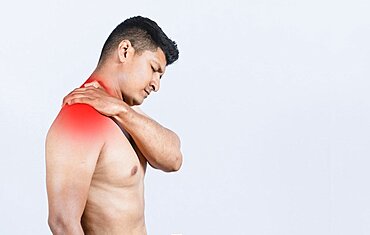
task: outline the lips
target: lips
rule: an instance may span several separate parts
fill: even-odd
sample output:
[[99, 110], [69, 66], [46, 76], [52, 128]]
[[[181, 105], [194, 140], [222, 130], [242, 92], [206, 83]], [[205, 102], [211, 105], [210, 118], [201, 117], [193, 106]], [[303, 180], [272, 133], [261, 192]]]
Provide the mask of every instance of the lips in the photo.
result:
[[144, 90], [147, 94], [148, 97], [150, 94], [151, 93], [146, 90]]

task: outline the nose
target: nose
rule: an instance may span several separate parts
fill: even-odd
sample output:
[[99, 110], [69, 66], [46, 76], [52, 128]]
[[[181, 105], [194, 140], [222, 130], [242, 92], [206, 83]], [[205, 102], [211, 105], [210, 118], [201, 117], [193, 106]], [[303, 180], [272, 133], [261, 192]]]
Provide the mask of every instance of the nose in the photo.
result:
[[150, 85], [153, 91], [157, 92], [159, 90], [160, 86], [160, 79], [159, 75], [154, 75], [152, 81], [151, 79]]

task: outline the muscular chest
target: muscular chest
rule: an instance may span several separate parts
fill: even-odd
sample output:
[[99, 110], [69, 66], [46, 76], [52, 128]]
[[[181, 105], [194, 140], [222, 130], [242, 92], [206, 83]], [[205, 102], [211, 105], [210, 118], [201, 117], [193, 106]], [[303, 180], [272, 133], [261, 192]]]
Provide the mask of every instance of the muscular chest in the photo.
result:
[[135, 151], [134, 146], [130, 142], [128, 138], [118, 126], [113, 126], [111, 131], [107, 139], [97, 162], [93, 178], [95, 180], [111, 186], [124, 187], [132, 186], [140, 183], [143, 179], [145, 171], [146, 163], [141, 157], [140, 152]]

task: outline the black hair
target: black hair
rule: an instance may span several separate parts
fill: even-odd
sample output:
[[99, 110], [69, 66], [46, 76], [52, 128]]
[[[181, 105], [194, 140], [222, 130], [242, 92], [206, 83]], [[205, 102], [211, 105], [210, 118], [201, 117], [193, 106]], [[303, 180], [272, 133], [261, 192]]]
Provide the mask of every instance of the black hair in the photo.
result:
[[137, 54], [147, 50], [156, 51], [158, 47], [161, 48], [165, 55], [166, 59], [166, 64], [169, 65], [176, 61], [179, 57], [179, 53], [176, 42], [167, 37], [167, 36], [157, 24], [157, 23], [148, 18], [140, 16], [135, 16], [127, 19], [117, 26], [112, 32], [107, 39], [104, 45], [100, 56], [99, 63], [102, 61], [116, 49], [121, 41], [126, 39], [130, 41]]

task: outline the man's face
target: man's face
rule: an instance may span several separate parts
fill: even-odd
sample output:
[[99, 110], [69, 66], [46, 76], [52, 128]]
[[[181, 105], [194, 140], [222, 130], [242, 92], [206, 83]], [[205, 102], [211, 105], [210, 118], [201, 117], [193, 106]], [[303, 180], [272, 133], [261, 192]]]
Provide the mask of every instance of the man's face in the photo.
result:
[[156, 51], [152, 51], [146, 50], [141, 53], [135, 53], [132, 57], [127, 63], [125, 67], [125, 78], [121, 83], [121, 87], [123, 99], [127, 104], [131, 105], [138, 105], [142, 104], [145, 98], [149, 96], [152, 91], [158, 91], [160, 87], [160, 77], [164, 74], [166, 65], [166, 60], [165, 55], [159, 47]]

